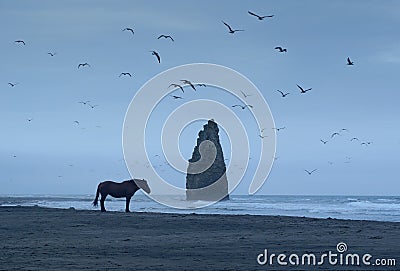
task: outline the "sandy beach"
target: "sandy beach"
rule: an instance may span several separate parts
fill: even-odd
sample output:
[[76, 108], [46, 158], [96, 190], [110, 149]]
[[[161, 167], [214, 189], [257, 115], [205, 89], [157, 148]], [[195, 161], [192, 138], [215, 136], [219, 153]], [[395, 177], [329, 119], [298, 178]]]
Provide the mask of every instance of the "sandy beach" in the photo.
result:
[[[400, 270], [400, 223], [283, 217], [266, 216], [190, 215], [177, 214], [102, 212], [70, 209], [53, 209], [37, 207], [0, 207], [0, 270]], [[370, 253], [369, 265], [331, 265], [327, 259], [320, 265], [292, 265], [289, 261], [289, 255], [298, 254], [301, 262], [302, 254], [315, 254], [319, 262], [321, 254], [338, 253], [337, 246], [340, 242], [346, 243], [347, 249], [342, 255], [349, 253], [362, 255]], [[271, 264], [267, 262], [262, 266], [266, 248], [269, 254], [286, 254], [286, 266], [278, 264], [276, 256]], [[375, 259], [385, 260], [385, 264], [396, 262], [396, 266], [377, 266]]]

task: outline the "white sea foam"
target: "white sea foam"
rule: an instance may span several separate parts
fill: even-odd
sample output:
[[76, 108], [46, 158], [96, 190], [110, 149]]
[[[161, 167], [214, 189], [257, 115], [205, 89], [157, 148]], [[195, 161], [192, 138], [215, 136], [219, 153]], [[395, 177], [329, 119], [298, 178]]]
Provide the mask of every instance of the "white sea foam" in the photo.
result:
[[[201, 209], [179, 210], [170, 208], [153, 201], [144, 195], [140, 194], [134, 196], [131, 202], [131, 211], [146, 212], [179, 213], [220, 214], [242, 215], [240, 214], [261, 215], [304, 216], [308, 217], [325, 218], [329, 217], [341, 219], [356, 219], [400, 222], [400, 197], [395, 197], [369, 196], [357, 197], [335, 196], [237, 196], [233, 195], [230, 200], [220, 202]], [[39, 206], [53, 208], [68, 208], [72, 207], [78, 210], [98, 210], [100, 207], [92, 207], [93, 195], [16, 195], [5, 195], [0, 197], [0, 206]], [[106, 202], [106, 209], [112, 211], [124, 211], [125, 207], [125, 199], [116, 199], [109, 197]], [[193, 202], [194, 208], [197, 202]]]

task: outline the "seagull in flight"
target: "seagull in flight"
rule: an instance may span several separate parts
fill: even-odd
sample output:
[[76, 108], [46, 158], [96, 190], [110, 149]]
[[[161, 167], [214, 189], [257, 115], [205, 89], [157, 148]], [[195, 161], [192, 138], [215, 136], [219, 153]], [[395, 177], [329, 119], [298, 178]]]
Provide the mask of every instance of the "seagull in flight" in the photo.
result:
[[156, 56], [157, 59], [159, 63], [161, 63], [161, 59], [159, 54], [157, 53], [159, 52], [153, 51], [149, 51], [153, 54], [152, 55]]
[[32, 118], [28, 118], [27, 121], [30, 122], [34, 119]]
[[100, 105], [95, 105], [87, 104], [93, 109], [98, 106]]
[[245, 31], [243, 30], [235, 30], [230, 27], [231, 26], [226, 23], [227, 22], [222, 21], [225, 26], [228, 27], [230, 35], [231, 34], [233, 34], [238, 31]]
[[278, 46], [273, 49], [275, 49], [282, 53], [283, 52], [287, 52], [287, 49], [285, 48], [283, 48], [279, 46]]
[[258, 135], [259, 137], [263, 139], [267, 137], [269, 136], [264, 135], [266, 136], [260, 135]]
[[232, 107], [241, 107], [242, 110], [243, 108], [243, 110], [247, 107], [253, 108], [253, 106], [251, 105], [243, 105], [245, 106], [241, 105], [232, 105]]
[[48, 54], [52, 57], [56, 55], [57, 53], [48, 52], [47, 54]]
[[131, 35], [134, 35], [134, 30], [131, 28], [127, 28], [129, 27], [125, 28], [121, 31], [129, 31], [133, 34]]
[[78, 125], [80, 124], [79, 121], [75, 120], [74, 123]]
[[119, 76], [119, 77], [129, 75], [127, 76], [132, 77], [132, 75], [128, 72], [122, 72]]
[[207, 85], [205, 84], [200, 84], [202, 83], [198, 84], [197, 85], [197, 86], [202, 87], [207, 87]]
[[250, 11], [248, 11], [249, 14], [258, 18], [258, 20], [262, 20], [266, 18], [271, 18], [275, 16], [273, 15], [260, 16]]
[[172, 95], [171, 97], [174, 99], [184, 99], [180, 96]]
[[310, 175], [318, 169], [311, 170], [313, 171], [309, 171], [305, 169], [303, 170], [308, 173]]
[[243, 94], [244, 98], [250, 97], [248, 96], [251, 96], [251, 94], [247, 94], [242, 91], [239, 91]]
[[278, 90], [277, 90], [282, 96], [283, 98], [290, 94], [291, 93], [283, 93], [282, 91]]
[[311, 90], [313, 88], [309, 88], [304, 90], [301, 86], [297, 85], [298, 88], [300, 89], [301, 93], [305, 93]]
[[354, 137], [349, 141], [354, 141], [355, 140], [359, 141], [360, 140], [356, 137]]
[[275, 127], [271, 128], [277, 131], [279, 131], [285, 129], [285, 127], [282, 127], [278, 128]]
[[20, 43], [24, 45], [26, 45], [24, 41], [22, 40], [16, 40], [13, 42], [18, 43]]
[[86, 66], [91, 67], [89, 63], [88, 65], [87, 61], [86, 63], [81, 63], [78, 65], [78, 69], [81, 67], [85, 67]]
[[337, 132], [333, 133], [331, 136], [331, 138], [334, 138], [335, 136], [339, 136], [341, 135]]
[[170, 88], [171, 86], [177, 88], [175, 87], [179, 87], [182, 91], [184, 94], [184, 90], [181, 85], [172, 83], [172, 84], [169, 85]]
[[163, 38], [167, 39], [168, 37], [173, 43], [174, 41], [174, 39], [169, 35], [165, 35], [164, 34], [160, 35], [157, 39]]
[[18, 83], [13, 83], [9, 82], [8, 85], [10, 85], [12, 87], [16, 86]]
[[354, 65], [354, 62], [351, 61], [349, 57], [347, 59], [347, 65]]
[[90, 101], [89, 100], [87, 101], [80, 101], [77, 103], [82, 103], [84, 105], [88, 104]]
[[319, 140], [324, 144], [325, 144], [329, 141], [325, 141], [321, 139]]
[[184, 80], [179, 80], [185, 84], [190, 85], [193, 90], [196, 91], [196, 89], [194, 85], [188, 80], [182, 79]]
[[363, 145], [367, 146], [373, 143], [371, 142], [362, 142], [361, 145]]

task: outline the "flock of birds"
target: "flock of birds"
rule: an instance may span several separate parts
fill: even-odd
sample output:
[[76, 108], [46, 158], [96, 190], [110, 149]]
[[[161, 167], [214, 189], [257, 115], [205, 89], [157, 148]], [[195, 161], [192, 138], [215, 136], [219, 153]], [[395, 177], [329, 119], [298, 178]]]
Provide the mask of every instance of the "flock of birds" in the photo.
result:
[[[167, 87], [170, 88], [178, 89], [183, 93], [185, 93], [185, 87], [191, 88], [193, 91], [197, 91], [197, 87], [206, 87], [206, 84], [193, 84], [189, 79], [182, 79], [178, 82], [173, 82]], [[323, 145], [327, 145], [330, 141], [341, 135], [349, 130], [343, 128], [340, 131], [332, 133], [329, 140], [323, 139], [319, 139]], [[221, 19], [222, 24], [226, 27], [229, 34], [234, 34], [237, 32], [242, 32], [246, 30], [242, 29], [237, 29]], [[259, 15], [251, 11], [247, 11], [249, 15], [255, 17], [257, 20], [262, 21], [266, 19], [272, 19], [275, 15]], [[233, 104], [231, 108], [238, 108], [242, 110], [254, 108], [251, 104]], [[77, 102], [91, 109], [93, 109], [99, 106], [98, 104], [93, 104], [88, 100], [86, 100]], [[373, 143], [370, 141], [360, 141], [358, 137], [354, 137], [349, 141], [354, 142], [358, 142], [363, 146], [368, 146]], [[311, 87], [306, 88], [298, 84], [297, 83], [298, 93], [305, 94], [311, 91]], [[151, 55], [154, 56], [158, 64], [162, 62], [161, 56], [156, 50], [150, 50]], [[163, 39], [169, 40], [175, 43], [175, 39], [170, 35], [162, 34], [157, 37], [158, 40]], [[273, 48], [279, 53], [283, 54], [288, 52], [288, 49], [281, 46], [277, 46]], [[77, 68], [79, 70], [86, 68], [91, 68], [90, 64], [86, 62], [78, 63]], [[127, 27], [122, 29], [123, 32], [127, 32], [134, 36], [135, 34], [134, 28]], [[280, 90], [276, 90], [282, 98], [285, 98], [292, 93], [286, 92]], [[128, 72], [121, 72], [118, 77], [132, 77], [132, 73]], [[262, 128], [258, 136], [262, 139], [269, 137], [263, 134], [266, 128]], [[24, 40], [15, 40], [13, 43], [24, 46], [27, 44]], [[311, 170], [305, 169], [306, 174], [311, 175], [318, 170], [316, 168]], [[282, 127], [272, 127], [277, 133], [287, 128], [284, 126]], [[353, 66], [354, 62], [348, 56], [346, 64], [349, 66]], [[9, 87], [16, 87], [20, 82], [8, 82]], [[178, 95], [170, 95], [172, 99], [183, 99], [183, 97]], [[252, 95], [241, 90], [242, 95], [246, 98]], [[55, 52], [48, 52], [49, 56], [53, 57], [58, 54]], [[74, 124], [79, 125], [81, 124], [78, 120], [74, 120]], [[33, 121], [33, 117], [26, 120], [29, 122]], [[17, 157], [14, 154], [13, 157]]]
[[[263, 20], [267, 18], [273, 18], [275, 15], [267, 15], [261, 16], [251, 11], [248, 11], [248, 14], [255, 17], [259, 20]], [[228, 33], [233, 34], [236, 32], [246, 31], [242, 29], [233, 29], [227, 22], [221, 21], [228, 29]], [[298, 84], [296, 85], [300, 92], [300, 94], [305, 94], [313, 89], [311, 88], [304, 88]], [[336, 136], [341, 136], [341, 132], [349, 131], [345, 128], [344, 128], [337, 132], [332, 133], [331, 138], [332, 140]], [[249, 104], [240, 105], [236, 104], [231, 107], [238, 107], [244, 110], [244, 109], [249, 108], [253, 108], [253, 106]], [[281, 53], [286, 53], [288, 49], [277, 45], [274, 49]], [[280, 94], [282, 98], [286, 98], [290, 93], [288, 92], [284, 92], [280, 90], [275, 90]], [[309, 175], [311, 175], [318, 170], [316, 168], [312, 170], [304, 169], [304, 171]], [[269, 136], [263, 134], [265, 128], [260, 130], [259, 138], [263, 139]], [[353, 66], [354, 62], [347, 56], [347, 66]], [[364, 141], [359, 144], [364, 146], [368, 146], [373, 143], [370, 141]], [[284, 127], [273, 127], [272, 129], [278, 132], [286, 128]], [[360, 141], [358, 137], [354, 137], [349, 141]], [[320, 141], [325, 145], [330, 141], [321, 139]], [[243, 96], [246, 98], [252, 94], [247, 94], [242, 91]], [[344, 163], [349, 163], [351, 157], [347, 157], [347, 161]], [[328, 163], [332, 165], [334, 163], [328, 160]], [[275, 156], [275, 161], [277, 158]]]

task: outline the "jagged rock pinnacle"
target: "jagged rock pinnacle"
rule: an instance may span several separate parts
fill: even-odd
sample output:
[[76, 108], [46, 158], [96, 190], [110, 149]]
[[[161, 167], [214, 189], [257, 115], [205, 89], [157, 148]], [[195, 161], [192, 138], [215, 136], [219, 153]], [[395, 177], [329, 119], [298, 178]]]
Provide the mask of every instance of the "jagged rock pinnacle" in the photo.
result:
[[217, 123], [212, 118], [203, 126], [203, 130], [199, 132], [196, 146], [195, 147], [191, 158], [189, 162], [186, 179], [186, 196], [187, 200], [208, 200], [213, 201], [218, 200], [229, 199], [228, 188], [228, 183], [226, 175], [226, 168], [222, 148], [219, 139], [219, 129]]

